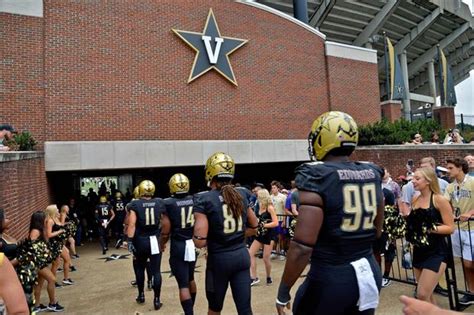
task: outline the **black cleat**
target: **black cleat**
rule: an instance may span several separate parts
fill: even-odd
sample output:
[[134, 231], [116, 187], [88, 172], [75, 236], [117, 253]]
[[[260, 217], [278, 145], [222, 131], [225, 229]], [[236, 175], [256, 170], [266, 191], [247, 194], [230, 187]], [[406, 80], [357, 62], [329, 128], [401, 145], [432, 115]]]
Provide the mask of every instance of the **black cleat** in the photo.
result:
[[159, 310], [162, 307], [163, 303], [161, 303], [159, 298], [158, 297], [154, 297], [154, 308], [155, 310]]
[[138, 286], [137, 285], [137, 284], [136, 280], [134, 280], [129, 283], [134, 287]]
[[140, 292], [136, 299], [136, 301], [138, 304], [142, 304], [145, 303], [145, 296], [143, 292], [141, 294]]
[[118, 249], [120, 248], [123, 242], [122, 239], [121, 239], [117, 240], [117, 241], [115, 245], [115, 248]]

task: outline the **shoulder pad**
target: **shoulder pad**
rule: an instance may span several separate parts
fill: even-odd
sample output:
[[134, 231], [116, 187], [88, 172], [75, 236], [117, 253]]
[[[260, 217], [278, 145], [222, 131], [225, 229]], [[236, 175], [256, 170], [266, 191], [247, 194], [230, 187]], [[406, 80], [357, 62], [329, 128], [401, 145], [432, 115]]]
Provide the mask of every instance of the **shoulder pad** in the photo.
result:
[[206, 193], [210, 191], [202, 191], [195, 194], [196, 195], [201, 195]]

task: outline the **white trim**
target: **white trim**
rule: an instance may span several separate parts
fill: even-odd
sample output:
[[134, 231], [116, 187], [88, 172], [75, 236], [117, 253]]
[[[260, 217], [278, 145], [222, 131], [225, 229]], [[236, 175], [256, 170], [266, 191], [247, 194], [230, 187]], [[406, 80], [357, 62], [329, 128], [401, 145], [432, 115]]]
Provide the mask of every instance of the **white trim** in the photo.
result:
[[39, 17], [43, 17], [43, 0], [0, 0], [0, 12], [22, 15]]
[[326, 35], [317, 30], [311, 26], [302, 22], [295, 18], [287, 14], [275, 9], [260, 3], [246, 0], [236, 0], [237, 3], [245, 4], [265, 11], [273, 14], [283, 18], [298, 25], [299, 26], [304, 28], [309, 31], [325, 40], [326, 39]]
[[328, 41], [326, 41], [325, 44], [326, 55], [329, 56], [354, 60], [366, 62], [377, 64], [377, 52], [376, 50], [360, 47], [339, 43]]
[[160, 167], [185, 166], [203, 166], [209, 156], [215, 152], [222, 151], [231, 155], [238, 164], [308, 161], [307, 146], [307, 140], [209, 140], [193, 141], [79, 141], [45, 142], [45, 171], [63, 171], [109, 169], [147, 168]]

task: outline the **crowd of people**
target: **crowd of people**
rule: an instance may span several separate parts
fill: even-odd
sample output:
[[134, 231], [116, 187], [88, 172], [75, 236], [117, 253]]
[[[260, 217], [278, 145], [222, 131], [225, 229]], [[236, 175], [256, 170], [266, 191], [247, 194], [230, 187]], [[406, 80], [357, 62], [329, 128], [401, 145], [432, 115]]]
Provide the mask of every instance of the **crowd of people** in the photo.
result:
[[461, 135], [460, 130], [455, 128], [456, 129], [449, 129], [445, 137], [441, 140], [438, 131], [432, 131], [429, 141], [425, 141], [420, 133], [413, 134], [413, 138], [410, 142], [405, 142], [405, 144], [413, 144], [417, 145], [422, 144], [431, 144], [435, 145], [440, 144], [463, 144], [465, 143], [474, 144], [474, 136], [470, 139], [465, 139]]
[[[288, 191], [277, 181], [271, 181], [268, 190], [258, 182], [251, 190], [232, 183], [235, 173], [235, 164], [232, 157], [222, 152], [213, 153], [206, 162], [204, 178], [210, 190], [191, 195], [189, 178], [179, 172], [169, 179], [170, 197], [163, 199], [155, 196], [155, 184], [147, 179], [137, 185], [130, 200], [119, 191], [93, 191], [81, 202], [93, 210], [84, 214], [73, 197], [65, 206], [51, 205], [32, 214], [28, 238], [18, 243], [7, 235], [9, 220], [0, 209], [0, 270], [6, 270], [0, 277], [13, 279], [12, 288], [23, 290], [25, 298], [14, 297], [0, 284], [0, 294], [9, 313], [27, 314], [31, 311], [64, 311], [54, 293], [58, 286], [75, 284], [69, 273], [75, 269], [73, 259], [79, 257], [76, 251], [86, 237], [98, 234], [103, 255], [107, 253], [110, 234], [116, 237], [115, 247], [125, 246], [133, 255], [134, 284], [137, 288], [136, 303], [145, 304], [145, 271], [148, 275], [148, 287], [154, 291], [153, 306], [155, 310], [161, 309], [161, 273], [162, 255], [169, 240], [169, 264], [177, 283], [180, 303], [185, 314], [193, 314], [197, 291], [194, 270], [197, 256], [196, 249], [207, 248], [205, 289], [209, 314], [220, 314], [229, 283], [237, 314], [252, 314], [251, 287], [260, 284], [257, 269], [257, 258], [260, 254], [265, 265], [266, 285], [272, 285], [271, 263], [272, 255], [286, 261], [275, 301], [276, 313], [284, 315], [292, 300], [290, 291], [305, 268], [310, 264], [306, 278], [297, 291], [292, 308], [293, 314], [373, 314], [378, 306], [380, 288], [390, 285], [390, 272], [397, 246], [384, 219], [396, 213], [406, 225], [406, 237], [413, 245], [413, 266], [417, 283], [415, 294], [418, 302], [402, 296], [406, 314], [416, 313], [417, 309], [435, 313], [442, 310], [420, 302], [436, 304], [433, 293], [446, 267], [449, 252], [446, 237], [451, 236], [453, 254], [462, 258], [468, 293], [460, 298], [460, 303], [466, 305], [474, 304], [474, 270], [471, 241], [474, 237], [468, 221], [474, 213], [474, 176], [474, 156], [450, 159], [445, 163], [449, 182], [438, 177], [435, 160], [431, 157], [422, 158], [418, 168], [412, 167], [401, 185], [394, 180], [386, 167], [349, 159], [358, 142], [357, 124], [346, 113], [331, 111], [314, 120], [309, 136], [311, 162], [304, 163], [295, 170], [296, 176]], [[40, 304], [42, 288], [46, 280], [49, 305]], [[57, 279], [57, 272], [61, 265], [65, 274], [60, 284]], [[19, 277], [11, 276], [15, 269]]]

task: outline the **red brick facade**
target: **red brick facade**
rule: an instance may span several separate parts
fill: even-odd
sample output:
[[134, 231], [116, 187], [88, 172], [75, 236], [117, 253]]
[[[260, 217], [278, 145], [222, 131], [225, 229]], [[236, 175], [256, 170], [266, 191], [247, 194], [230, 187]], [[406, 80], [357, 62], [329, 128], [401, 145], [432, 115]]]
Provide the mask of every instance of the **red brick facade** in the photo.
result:
[[22, 154], [28, 159], [16, 159], [6, 162], [0, 162], [0, 173], [2, 177], [0, 184], [0, 207], [5, 209], [6, 217], [10, 219], [12, 224], [7, 233], [12, 236], [18, 238], [22, 238], [27, 236], [30, 221], [30, 217], [33, 212], [39, 210], [44, 210], [50, 201], [48, 184], [44, 167], [44, 158], [43, 154], [36, 153], [38, 156], [31, 158], [30, 154]]
[[329, 56], [327, 58], [329, 81], [329, 85], [331, 110], [337, 110], [350, 113], [359, 125], [362, 125], [380, 120], [381, 114], [378, 82], [377, 69], [377, 64], [357, 61]]
[[[13, 124], [20, 129], [29, 129], [39, 141], [136, 140], [227, 139], [305, 139], [308, 127], [316, 116], [330, 108], [344, 110], [352, 114], [359, 124], [379, 120], [380, 114], [376, 64], [325, 56], [324, 40], [307, 30], [278, 16], [250, 6], [229, 1], [142, 1], [137, 3], [96, 1], [76, 2], [46, 0], [44, 4], [44, 18], [30, 17], [0, 13], [0, 24], [8, 27], [1, 34], [5, 59], [0, 65], [6, 95], [2, 100], [0, 118]], [[198, 32], [202, 32], [210, 6], [213, 10], [222, 35], [250, 40], [229, 57], [239, 86], [235, 87], [214, 71], [210, 71], [192, 83], [186, 84], [196, 53], [171, 32], [172, 28]]]
[[43, 31], [43, 18], [24, 16], [14, 14], [0, 13], [0, 23], [1, 27], [0, 38], [0, 90], [0, 123], [12, 123], [18, 130], [29, 130], [41, 144], [45, 139], [44, 130], [45, 130], [44, 79], [43, 62], [44, 58]]

